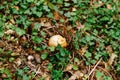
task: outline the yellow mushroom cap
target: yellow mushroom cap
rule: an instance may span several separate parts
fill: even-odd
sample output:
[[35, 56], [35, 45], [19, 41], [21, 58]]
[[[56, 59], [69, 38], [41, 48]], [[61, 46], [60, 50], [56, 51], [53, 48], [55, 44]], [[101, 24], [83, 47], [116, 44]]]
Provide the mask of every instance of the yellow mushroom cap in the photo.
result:
[[63, 47], [67, 47], [67, 43], [65, 38], [64, 38], [60, 35], [56, 35], [52, 36], [49, 40], [48, 45], [50, 46], [54, 46], [55, 47], [59, 45], [57, 44], [60, 44], [62, 48]]

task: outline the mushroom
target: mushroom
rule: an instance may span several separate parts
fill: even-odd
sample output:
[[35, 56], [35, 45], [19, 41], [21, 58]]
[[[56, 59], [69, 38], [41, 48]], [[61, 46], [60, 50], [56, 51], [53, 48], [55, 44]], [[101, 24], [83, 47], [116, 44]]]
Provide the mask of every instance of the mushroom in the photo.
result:
[[67, 43], [65, 38], [60, 35], [53, 35], [55, 36], [50, 37], [48, 44], [49, 46], [53, 46], [54, 47], [58, 46], [58, 44], [60, 44], [62, 48], [63, 46], [64, 48], [67, 47]]

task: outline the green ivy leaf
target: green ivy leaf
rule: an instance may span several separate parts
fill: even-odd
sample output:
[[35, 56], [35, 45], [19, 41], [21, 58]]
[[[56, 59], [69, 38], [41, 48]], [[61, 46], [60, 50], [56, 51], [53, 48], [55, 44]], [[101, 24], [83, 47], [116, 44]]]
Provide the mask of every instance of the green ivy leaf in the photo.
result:
[[24, 35], [26, 33], [25, 30], [19, 28], [15, 28], [16, 33], [20, 36]]
[[78, 66], [77, 65], [73, 65], [73, 70], [78, 70]]
[[41, 59], [44, 60], [47, 58], [48, 54], [49, 53], [44, 53], [41, 55]]
[[54, 48], [56, 47], [52, 46], [48, 48], [50, 49], [50, 51], [52, 52], [56, 49]]
[[86, 57], [89, 58], [92, 56], [90, 52], [86, 51], [85, 54]]
[[98, 71], [96, 71], [96, 78], [99, 79], [104, 75], [102, 72]]
[[34, 42], [40, 44], [43, 40], [44, 39], [37, 36], [32, 36], [33, 43]]
[[34, 2], [34, 0], [27, 0], [27, 2]]
[[41, 28], [41, 24], [37, 22], [35, 23], [34, 24], [34, 29], [38, 30], [39, 29]]
[[54, 9], [54, 5], [50, 2], [48, 2], [48, 6], [50, 9]]

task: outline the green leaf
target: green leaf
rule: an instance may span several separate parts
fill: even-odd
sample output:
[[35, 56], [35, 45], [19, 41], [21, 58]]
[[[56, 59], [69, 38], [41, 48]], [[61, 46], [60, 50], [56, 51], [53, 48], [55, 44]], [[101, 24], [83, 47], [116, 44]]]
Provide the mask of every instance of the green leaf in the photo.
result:
[[53, 13], [48, 13], [47, 16], [49, 18], [54, 18], [53, 15]]
[[2, 32], [0, 32], [0, 37], [3, 37], [4, 33]]
[[89, 58], [92, 56], [90, 52], [86, 51], [85, 54], [86, 57]]
[[25, 74], [24, 73], [22, 80], [30, 80], [30, 76], [29, 76]]
[[79, 59], [78, 58], [74, 58], [74, 62], [79, 63]]
[[104, 75], [102, 72], [98, 71], [96, 71], [96, 78], [99, 79]]
[[34, 0], [27, 0], [27, 2], [34, 2]]
[[19, 28], [15, 28], [16, 33], [20, 36], [24, 35], [26, 33], [25, 30]]
[[78, 70], [78, 66], [77, 65], [73, 65], [73, 70]]
[[48, 68], [50, 70], [54, 69], [53, 68], [53, 67], [52, 63], [48, 63], [47, 69]]
[[48, 6], [50, 9], [54, 9], [54, 5], [50, 2], [48, 2]]
[[38, 30], [39, 29], [41, 28], [41, 24], [37, 22], [35, 23], [34, 24], [34, 29]]
[[71, 13], [69, 12], [68, 12], [64, 14], [66, 17], [71, 17]]
[[69, 7], [70, 5], [70, 3], [66, 3], [65, 1], [64, 6]]
[[39, 17], [41, 17], [43, 13], [41, 12], [36, 12], [35, 14]]
[[50, 51], [52, 52], [56, 49], [54, 48], [56, 47], [52, 46], [48, 48], [50, 49]]
[[40, 31], [42, 37], [43, 35], [43, 37], [47, 34], [43, 31]]
[[3, 27], [4, 23], [4, 22], [0, 20], [0, 28]]
[[44, 7], [43, 5], [43, 9], [48, 12], [50, 11], [50, 10], [46, 4]]
[[32, 36], [33, 43], [34, 42], [40, 44], [43, 40], [44, 39], [37, 36]]
[[16, 58], [10, 57], [9, 60], [9, 62], [13, 62], [15, 59]]
[[61, 70], [52, 70], [52, 79], [55, 80], [62, 80], [60, 78], [62, 77], [63, 73], [63, 71]]
[[49, 53], [44, 53], [41, 55], [41, 59], [44, 60], [47, 58], [48, 54]]

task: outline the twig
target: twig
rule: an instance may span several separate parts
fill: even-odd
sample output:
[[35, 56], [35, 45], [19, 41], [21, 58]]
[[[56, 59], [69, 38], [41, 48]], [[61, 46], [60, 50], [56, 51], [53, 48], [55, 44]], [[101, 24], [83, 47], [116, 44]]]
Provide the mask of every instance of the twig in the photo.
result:
[[88, 79], [89, 78], [91, 74], [92, 74], [100, 62], [101, 62], [102, 58], [100, 58], [100, 59], [94, 67], [90, 72], [88, 75]]

